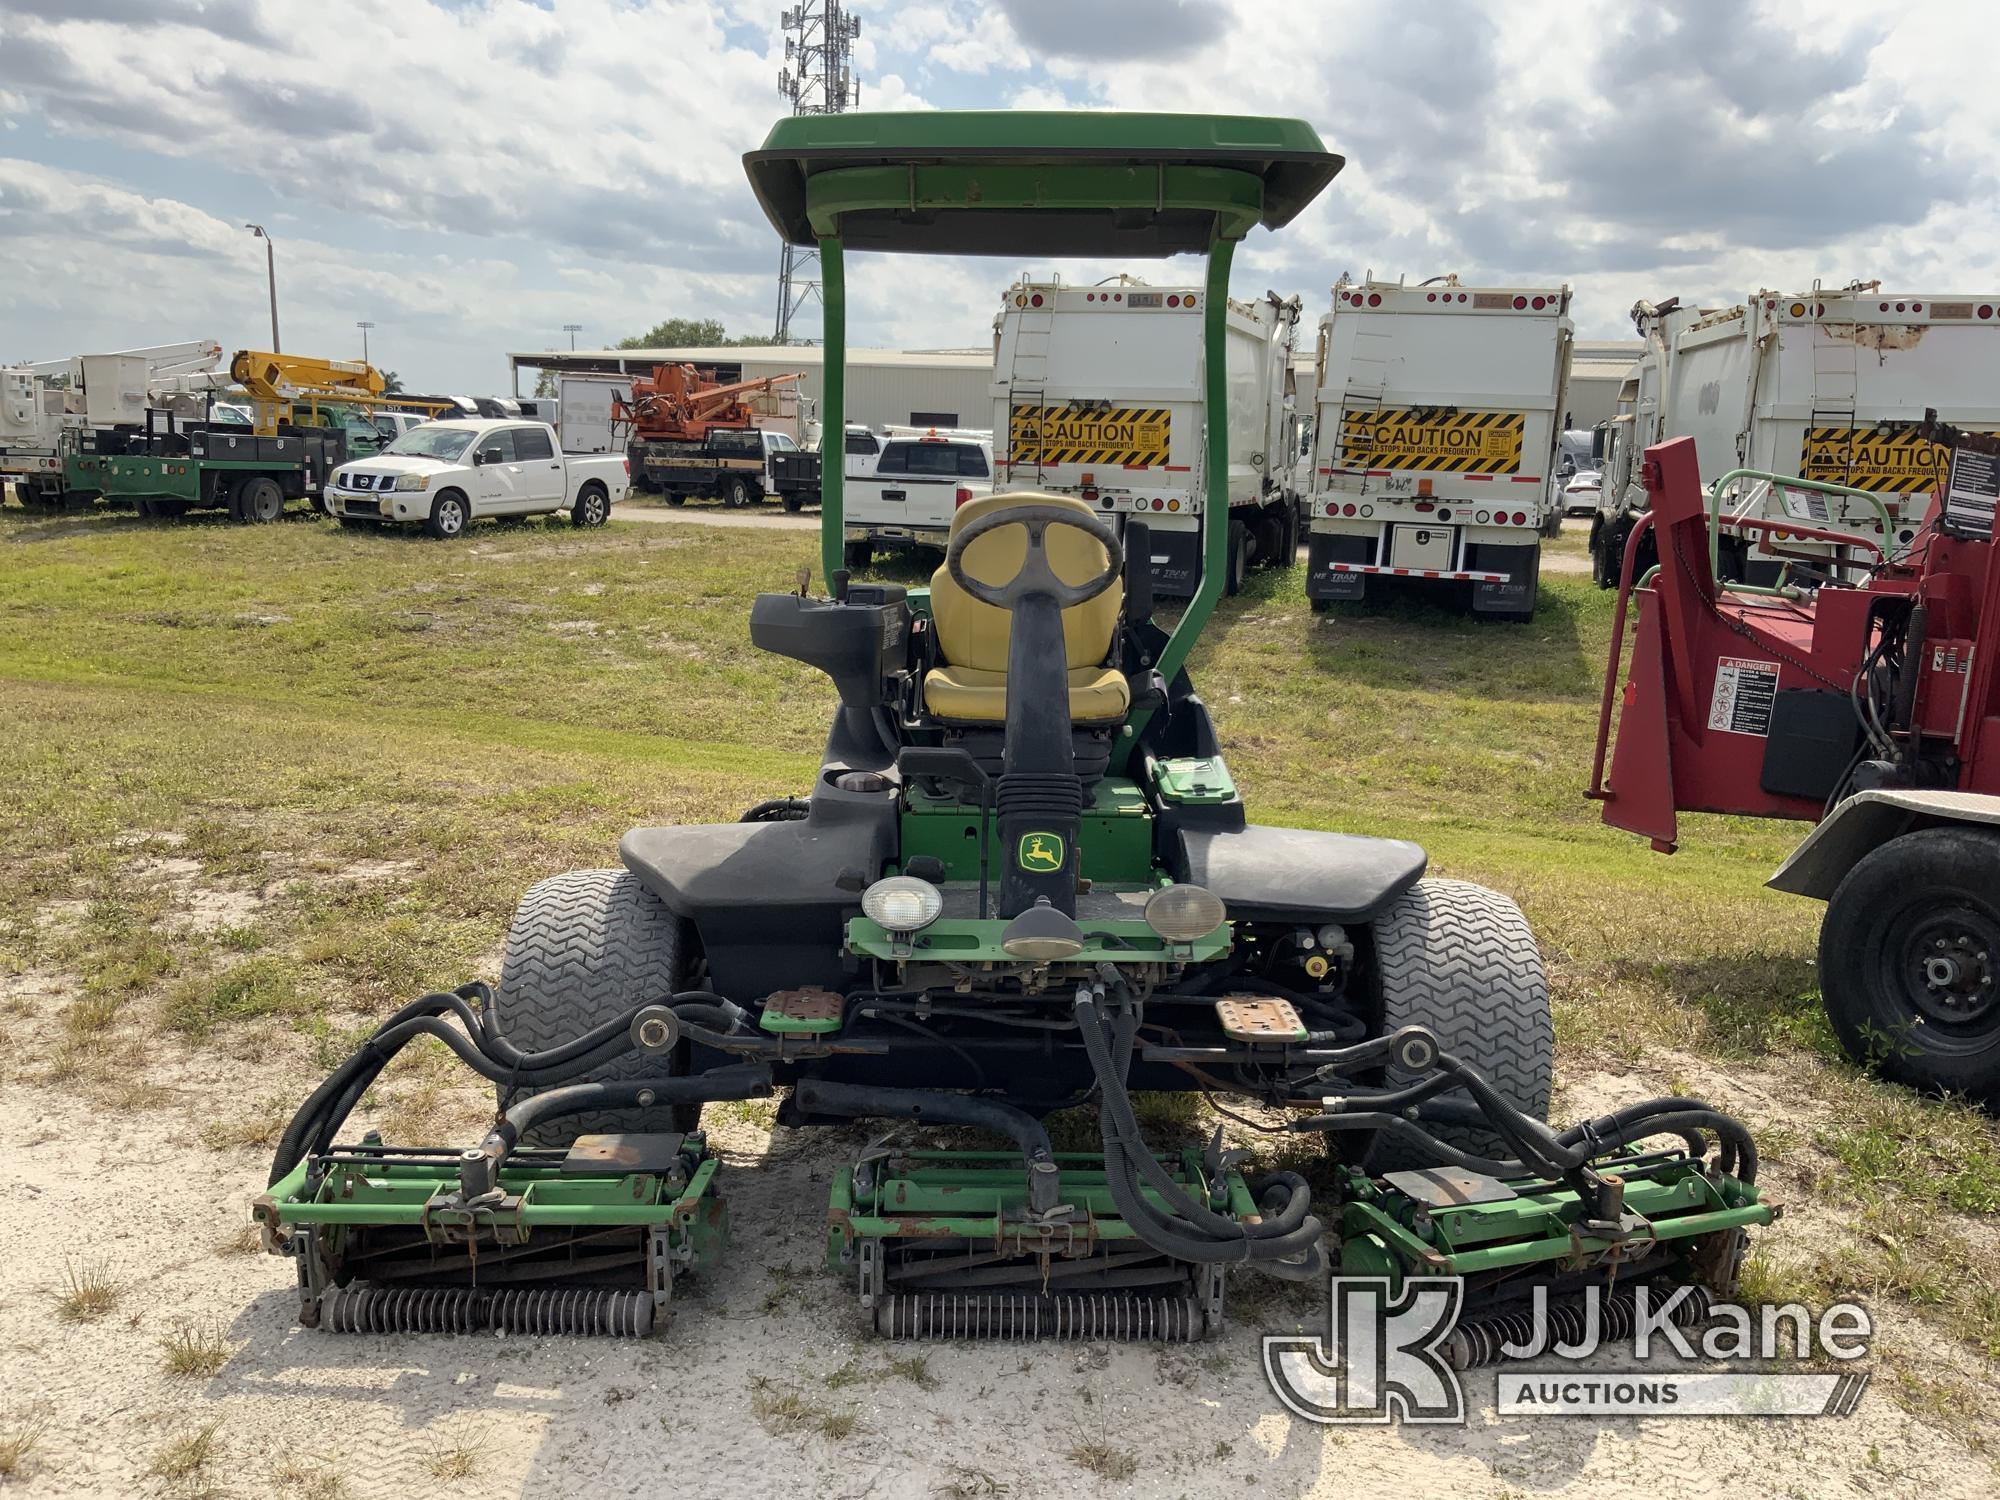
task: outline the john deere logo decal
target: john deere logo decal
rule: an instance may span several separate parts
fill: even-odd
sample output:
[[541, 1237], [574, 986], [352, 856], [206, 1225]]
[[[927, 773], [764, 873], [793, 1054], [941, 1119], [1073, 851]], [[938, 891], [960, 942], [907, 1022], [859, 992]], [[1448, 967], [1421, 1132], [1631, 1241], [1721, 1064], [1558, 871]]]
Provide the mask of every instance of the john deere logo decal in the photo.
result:
[[1065, 845], [1062, 837], [1047, 833], [1031, 833], [1022, 836], [1018, 847], [1017, 864], [1023, 871], [1039, 873], [1053, 873], [1062, 870], [1065, 862]]

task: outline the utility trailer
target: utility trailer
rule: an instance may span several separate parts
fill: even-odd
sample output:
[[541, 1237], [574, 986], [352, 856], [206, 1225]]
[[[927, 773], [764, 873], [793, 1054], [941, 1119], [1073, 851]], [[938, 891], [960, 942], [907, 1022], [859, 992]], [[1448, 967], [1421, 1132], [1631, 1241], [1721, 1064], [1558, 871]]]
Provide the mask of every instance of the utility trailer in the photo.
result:
[[[1201, 581], [1200, 519], [1211, 490], [1204, 470], [1202, 286], [1177, 283], [1154, 286], [1126, 274], [1093, 288], [1023, 280], [1006, 290], [995, 323], [995, 489], [1017, 486], [1076, 496], [1118, 521], [1142, 514], [1149, 527], [1153, 589], [1169, 596], [1192, 596]], [[1226, 480], [1228, 593], [1240, 590], [1248, 566], [1290, 566], [1296, 555], [1299, 505], [1290, 485], [1291, 354], [1302, 304], [1270, 294], [1255, 304], [1226, 300], [1227, 419], [1231, 458]]]
[[1542, 541], [1559, 532], [1563, 509], [1554, 485], [1557, 442], [1564, 427], [1572, 343], [1568, 287], [1465, 287], [1449, 275], [1414, 286], [1373, 279], [1335, 284], [1332, 311], [1321, 320], [1316, 364], [1317, 415], [1310, 511], [1308, 595], [1316, 609], [1364, 598], [1376, 578], [1450, 591], [1478, 617], [1526, 622], [1536, 607]]
[[[1705, 310], [1680, 306], [1678, 299], [1635, 305], [1633, 319], [1646, 345], [1609, 428], [1600, 507], [1592, 528], [1593, 574], [1600, 587], [1615, 587], [1625, 546], [1647, 501], [1638, 458], [1649, 445], [1684, 436], [1694, 439], [1701, 481], [1720, 520], [1716, 552], [1723, 577], [1770, 585], [1786, 572], [1810, 579], [1837, 572], [1852, 580], [1875, 556], [1862, 542], [1885, 544], [1891, 554], [1913, 542], [1932, 494], [1943, 479], [1946, 454], [1918, 431], [1928, 409], [1962, 430], [2000, 430], [2000, 294], [1889, 294], [1873, 282], [1799, 294], [1764, 291], [1734, 307]], [[1768, 528], [1734, 525], [1740, 516], [1775, 523]], [[1639, 561], [1641, 575], [1658, 559], [1650, 550]], [[1862, 493], [1842, 497], [1821, 488], [1828, 485]], [[1808, 539], [1805, 530], [1831, 532], [1835, 538]]]

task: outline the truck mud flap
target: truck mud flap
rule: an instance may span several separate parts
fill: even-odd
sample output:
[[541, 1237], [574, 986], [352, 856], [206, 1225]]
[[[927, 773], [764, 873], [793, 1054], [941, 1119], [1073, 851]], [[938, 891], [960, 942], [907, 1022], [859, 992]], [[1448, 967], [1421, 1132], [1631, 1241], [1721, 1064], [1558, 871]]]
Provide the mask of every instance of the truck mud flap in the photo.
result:
[[1466, 548], [1466, 570], [1505, 573], [1506, 582], [1477, 581], [1472, 584], [1471, 608], [1474, 613], [1492, 613], [1525, 616], [1534, 610], [1538, 589], [1539, 545], [1518, 546], [1471, 543]]
[[1151, 572], [1155, 595], [1171, 597], [1192, 597], [1199, 586], [1201, 576], [1200, 531], [1164, 530], [1149, 517]]
[[1306, 588], [1309, 599], [1353, 602], [1364, 597], [1367, 580], [1366, 575], [1334, 572], [1331, 565], [1337, 563], [1365, 565], [1375, 563], [1375, 540], [1364, 535], [1313, 533], [1308, 538], [1308, 570]]

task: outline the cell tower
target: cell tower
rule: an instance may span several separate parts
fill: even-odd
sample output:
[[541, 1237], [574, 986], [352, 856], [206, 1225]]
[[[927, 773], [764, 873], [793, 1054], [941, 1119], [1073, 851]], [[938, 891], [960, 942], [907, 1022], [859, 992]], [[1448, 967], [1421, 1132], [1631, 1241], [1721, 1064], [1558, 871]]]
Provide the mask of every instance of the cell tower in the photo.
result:
[[[860, 20], [836, 0], [806, 0], [781, 12], [787, 66], [779, 74], [779, 93], [791, 102], [795, 115], [836, 114], [858, 105], [861, 89], [851, 70], [851, 48], [860, 31]], [[806, 302], [820, 300], [819, 254], [816, 248], [786, 243], [782, 248], [774, 342], [781, 345], [793, 342], [792, 321]]]

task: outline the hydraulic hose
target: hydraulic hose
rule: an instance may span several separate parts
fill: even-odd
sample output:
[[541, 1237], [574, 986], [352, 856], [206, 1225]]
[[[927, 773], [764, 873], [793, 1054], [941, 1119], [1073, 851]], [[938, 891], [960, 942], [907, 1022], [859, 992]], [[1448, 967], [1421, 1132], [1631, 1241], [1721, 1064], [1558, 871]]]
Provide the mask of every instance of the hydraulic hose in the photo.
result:
[[1012, 1139], [1023, 1154], [1027, 1170], [1030, 1210], [1042, 1214], [1057, 1206], [1058, 1178], [1052, 1143], [1045, 1127], [1028, 1112], [998, 1101], [950, 1092], [848, 1084], [806, 1077], [794, 1085], [793, 1104], [800, 1112], [854, 1118], [900, 1118], [989, 1130]]
[[[500, 1035], [491, 1024], [491, 991], [481, 983], [423, 995], [397, 1010], [308, 1096], [284, 1131], [275, 1154], [270, 1181], [275, 1183], [294, 1169], [307, 1153], [324, 1154], [362, 1097], [398, 1052], [421, 1035], [438, 1038], [471, 1069], [497, 1084], [538, 1088], [574, 1080], [637, 1047], [630, 1030], [637, 1016], [655, 1002], [643, 1002], [559, 1046], [540, 1052], [523, 1052]], [[742, 1050], [765, 1039], [730, 1037], [741, 1025], [746, 1013], [721, 996], [703, 989], [673, 994], [667, 1003], [716, 1022], [725, 1029], [720, 1034], [692, 1025], [685, 1033], [722, 1047]], [[486, 1007], [476, 1013], [469, 1002], [477, 997]], [[464, 1029], [450, 1025], [446, 1017], [456, 1017]]]
[[761, 1097], [770, 1092], [771, 1076], [768, 1066], [736, 1066], [698, 1075], [626, 1081], [576, 1083], [550, 1089], [514, 1103], [478, 1147], [460, 1154], [460, 1187], [466, 1198], [475, 1198], [496, 1188], [499, 1174], [524, 1133], [547, 1120], [592, 1110], [713, 1102]]
[[[1264, 1223], [1246, 1224], [1217, 1213], [1188, 1195], [1145, 1146], [1125, 1082], [1137, 1027], [1137, 1014], [1128, 1009], [1116, 1033], [1116, 1048], [1098, 1008], [1097, 992], [1086, 987], [1077, 994], [1075, 1012], [1086, 1051], [1099, 1084], [1107, 1183], [1115, 1205], [1141, 1241], [1162, 1253], [1196, 1264], [1248, 1264], [1285, 1279], [1316, 1279], [1326, 1271], [1319, 1243], [1323, 1227], [1310, 1213], [1310, 1190], [1302, 1180], [1284, 1173], [1269, 1182], [1269, 1197], [1285, 1199]], [[1142, 1176], [1168, 1206], [1164, 1214], [1147, 1202], [1138, 1186]]]
[[[1630, 1144], [1656, 1134], [1681, 1136], [1696, 1159], [1705, 1154], [1704, 1130], [1716, 1134], [1719, 1169], [1747, 1185], [1754, 1184], [1758, 1168], [1757, 1150], [1748, 1129], [1739, 1121], [1701, 1101], [1683, 1096], [1670, 1096], [1641, 1102], [1557, 1132], [1504, 1100], [1475, 1068], [1441, 1051], [1433, 1059], [1429, 1076], [1394, 1090], [1355, 1090], [1351, 1096], [1366, 1105], [1364, 1109], [1331, 1111], [1293, 1121], [1292, 1129], [1306, 1131], [1381, 1129], [1411, 1140], [1446, 1163], [1497, 1176], [1532, 1174], [1558, 1179]], [[1495, 1131], [1517, 1154], [1515, 1159], [1482, 1158], [1447, 1145], [1398, 1111], [1414, 1108], [1422, 1116], [1456, 1124], [1478, 1124]], [[1472, 1096], [1470, 1103], [1438, 1096], [1462, 1088]]]
[[1220, 1237], [1270, 1238], [1293, 1233], [1303, 1222], [1310, 1205], [1310, 1191], [1300, 1178], [1286, 1173], [1304, 1191], [1291, 1194], [1284, 1209], [1259, 1224], [1247, 1225], [1215, 1212], [1189, 1194], [1144, 1146], [1140, 1127], [1124, 1079], [1128, 1076], [1130, 1054], [1137, 1027], [1137, 1015], [1129, 1010], [1117, 1032], [1115, 1060], [1112, 1043], [1104, 1036], [1104, 1020], [1096, 1011], [1094, 998], [1079, 998], [1076, 1011], [1086, 1050], [1098, 1075], [1105, 1114], [1117, 1124], [1120, 1143], [1141, 1175], [1166, 1201], [1175, 1214], [1190, 1221], [1201, 1232]]

